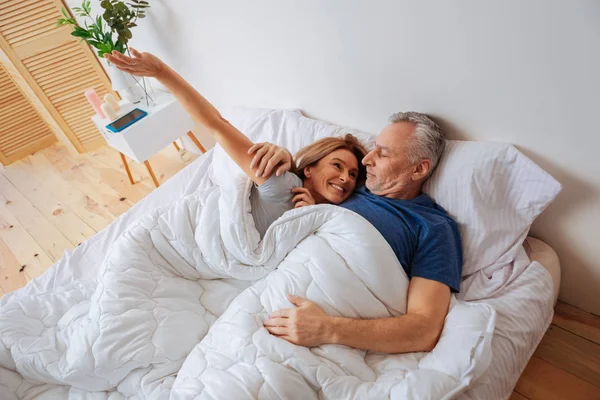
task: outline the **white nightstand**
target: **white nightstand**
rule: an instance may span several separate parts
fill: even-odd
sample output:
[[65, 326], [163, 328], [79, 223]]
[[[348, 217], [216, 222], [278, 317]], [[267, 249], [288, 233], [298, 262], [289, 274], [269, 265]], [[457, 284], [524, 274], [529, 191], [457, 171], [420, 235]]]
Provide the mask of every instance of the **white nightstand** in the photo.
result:
[[92, 117], [93, 122], [111, 147], [119, 151], [130, 182], [134, 183], [125, 155], [126, 156], [145, 165], [154, 183], [158, 187], [159, 183], [148, 160], [152, 156], [168, 145], [172, 143], [179, 152], [179, 147], [174, 141], [187, 134], [202, 153], [206, 151], [192, 132], [194, 125], [193, 121], [179, 102], [169, 92], [156, 91], [157, 106], [145, 107], [143, 103], [131, 104], [123, 101], [119, 102], [121, 108], [118, 114], [119, 118], [136, 107], [148, 113], [146, 116], [118, 133], [112, 132], [105, 127], [112, 121], [100, 118], [97, 114]]

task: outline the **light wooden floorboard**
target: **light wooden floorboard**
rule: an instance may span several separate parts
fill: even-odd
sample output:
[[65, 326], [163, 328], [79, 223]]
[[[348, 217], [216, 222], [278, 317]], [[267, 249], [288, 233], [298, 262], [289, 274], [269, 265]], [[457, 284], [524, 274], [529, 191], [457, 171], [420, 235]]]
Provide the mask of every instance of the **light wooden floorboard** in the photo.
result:
[[62, 256], [65, 250], [71, 249], [74, 247], [62, 233], [35, 207], [7, 180], [3, 174], [0, 174], [0, 198], [4, 204], [4, 208], [16, 218], [50, 258], [54, 262], [58, 261]]
[[[0, 290], [3, 294], [20, 288], [21, 287], [25, 286], [26, 282], [25, 273], [20, 271], [21, 265], [2, 238], [0, 238]], [[0, 220], [0, 230], [4, 229], [4, 226]]]
[[[32, 278], [41, 275], [52, 263], [52, 261], [31, 234], [38, 233], [39, 235], [39, 230], [30, 233], [26, 227], [10, 212], [6, 204], [8, 200], [0, 193], [0, 237], [10, 250], [16, 259], [20, 267], [25, 266], [25, 274]], [[19, 288], [18, 283], [10, 283], [10, 287], [15, 288]], [[44, 224], [44, 220], [39, 220], [40, 224]]]
[[[0, 287], [1, 295], [24, 286], [29, 280], [40, 275], [63, 255], [65, 250], [73, 248], [105, 227], [134, 204], [153, 191], [154, 186], [143, 165], [131, 162], [132, 170], [137, 172], [139, 182], [134, 185], [130, 184], [117, 151], [107, 147], [85, 154], [72, 154], [62, 145], [53, 145], [11, 165], [0, 167]], [[170, 146], [151, 158], [155, 172], [163, 182], [198, 157], [187, 157], [185, 162], [181, 162], [177, 151]]]
[[51, 193], [49, 193], [43, 189], [43, 185], [21, 167], [22, 164], [18, 164], [11, 168], [4, 168], [0, 171], [21, 194], [36, 208], [42, 213], [44, 217], [54, 226], [75, 246], [95, 234], [95, 231], [74, 213], [64, 205]]
[[132, 186], [128, 179], [124, 169], [121, 171], [108, 165], [94, 157], [90, 155], [87, 159], [97, 172], [100, 179], [118, 193], [119, 193], [131, 203], [136, 203], [151, 192], [155, 186], [150, 187], [139, 181]]
[[56, 171], [52, 167], [43, 155], [36, 154], [25, 160], [20, 161], [16, 164], [42, 183], [44, 192], [53, 195], [90, 227], [97, 232], [110, 224], [114, 218], [92, 198], [87, 194], [80, 191], [73, 186]]
[[99, 173], [94, 168], [86, 157], [80, 157], [76, 159], [71, 156], [66, 148], [62, 147], [51, 147], [43, 150], [43, 154], [50, 163], [52, 165], [56, 166], [60, 175], [78, 190], [86, 194], [114, 217], [118, 217], [134, 204], [129, 201], [121, 194], [112, 189], [107, 183], [102, 181]]

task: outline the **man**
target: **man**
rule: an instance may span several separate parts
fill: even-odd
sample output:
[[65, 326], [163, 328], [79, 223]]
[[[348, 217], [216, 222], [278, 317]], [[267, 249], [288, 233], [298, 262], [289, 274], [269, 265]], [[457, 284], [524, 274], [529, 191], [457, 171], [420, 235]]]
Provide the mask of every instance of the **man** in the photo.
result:
[[[423, 184], [436, 167], [444, 148], [445, 134], [426, 114], [407, 112], [391, 115], [390, 124], [377, 136], [375, 148], [361, 160], [367, 170], [366, 186], [358, 189], [342, 206], [361, 215], [375, 226], [391, 246], [410, 279], [406, 314], [398, 317], [364, 320], [328, 316], [315, 304], [301, 297], [289, 295], [289, 300], [297, 307], [275, 311], [264, 324], [270, 333], [296, 344], [310, 347], [328, 343], [341, 344], [361, 349], [389, 353], [431, 351], [439, 339], [449, 307], [451, 292], [458, 292], [462, 267], [462, 253], [458, 226], [447, 213], [430, 198], [421, 192]], [[277, 173], [290, 168], [292, 161], [292, 155], [276, 145], [254, 146], [250, 151], [256, 153], [254, 160], [261, 160], [259, 170], [268, 173], [279, 164]]]

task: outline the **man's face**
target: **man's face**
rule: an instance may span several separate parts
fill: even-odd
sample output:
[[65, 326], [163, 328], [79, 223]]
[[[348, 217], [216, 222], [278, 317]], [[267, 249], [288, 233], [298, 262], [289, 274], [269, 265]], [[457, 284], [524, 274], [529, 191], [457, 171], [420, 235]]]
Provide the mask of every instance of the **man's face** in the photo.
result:
[[403, 189], [412, 183], [412, 178], [413, 166], [410, 165], [406, 156], [405, 147], [414, 130], [414, 124], [407, 122], [391, 123], [384, 129], [377, 138], [375, 148], [371, 151], [363, 158], [362, 163], [366, 166], [367, 174], [366, 186], [373, 193], [382, 196], [402, 198]]

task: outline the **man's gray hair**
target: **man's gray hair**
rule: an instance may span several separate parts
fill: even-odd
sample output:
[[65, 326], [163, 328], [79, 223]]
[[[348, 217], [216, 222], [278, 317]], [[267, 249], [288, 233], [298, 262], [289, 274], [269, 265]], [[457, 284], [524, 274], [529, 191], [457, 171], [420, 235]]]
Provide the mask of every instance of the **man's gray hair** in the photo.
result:
[[415, 129], [406, 147], [406, 152], [408, 160], [412, 165], [424, 159], [431, 159], [431, 168], [426, 178], [432, 174], [439, 162], [445, 147], [445, 133], [426, 113], [412, 112], [399, 112], [390, 116], [389, 123], [409, 122], [415, 124]]

